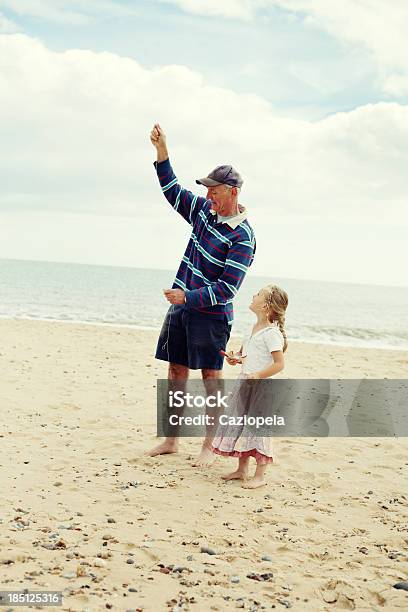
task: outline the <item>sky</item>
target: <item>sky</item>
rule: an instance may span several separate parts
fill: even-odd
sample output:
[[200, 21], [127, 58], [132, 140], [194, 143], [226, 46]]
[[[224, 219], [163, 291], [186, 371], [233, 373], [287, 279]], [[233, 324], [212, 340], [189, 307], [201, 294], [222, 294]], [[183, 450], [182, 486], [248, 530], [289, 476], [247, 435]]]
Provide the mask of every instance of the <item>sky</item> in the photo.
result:
[[176, 270], [189, 236], [190, 226], [172, 210], [160, 192], [153, 165], [155, 153], [148, 137], [153, 124], [159, 121], [167, 136], [171, 162], [182, 186], [204, 195], [195, 181], [220, 164], [233, 164], [245, 178], [239, 201], [246, 207], [257, 238], [257, 254], [249, 274], [262, 276], [408, 286], [406, 268], [408, 171], [408, 3], [404, 0], [222, 0], [0, 0], [0, 258], [58, 261], [170, 269]]

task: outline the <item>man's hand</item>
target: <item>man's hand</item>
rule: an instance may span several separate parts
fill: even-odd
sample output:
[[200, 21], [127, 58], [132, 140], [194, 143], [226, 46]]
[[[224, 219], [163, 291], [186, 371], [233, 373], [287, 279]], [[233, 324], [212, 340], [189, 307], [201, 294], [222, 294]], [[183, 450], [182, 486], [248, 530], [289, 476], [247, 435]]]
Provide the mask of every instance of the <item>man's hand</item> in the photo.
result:
[[166, 298], [171, 304], [184, 304], [185, 302], [185, 293], [183, 290], [179, 289], [165, 289], [163, 291]]
[[163, 161], [168, 158], [168, 154], [166, 142], [166, 137], [160, 125], [157, 122], [153, 127], [150, 134], [150, 139], [153, 145], [157, 151], [157, 162]]

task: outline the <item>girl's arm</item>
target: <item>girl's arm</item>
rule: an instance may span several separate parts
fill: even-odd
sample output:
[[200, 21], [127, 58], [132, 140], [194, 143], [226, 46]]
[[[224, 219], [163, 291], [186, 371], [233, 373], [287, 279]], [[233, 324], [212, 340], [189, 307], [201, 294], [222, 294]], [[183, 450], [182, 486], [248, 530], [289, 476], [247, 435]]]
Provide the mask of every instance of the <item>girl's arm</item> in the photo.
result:
[[283, 350], [275, 351], [271, 353], [273, 360], [267, 367], [262, 370], [247, 375], [247, 379], [261, 379], [268, 378], [276, 374], [284, 369], [284, 361]]

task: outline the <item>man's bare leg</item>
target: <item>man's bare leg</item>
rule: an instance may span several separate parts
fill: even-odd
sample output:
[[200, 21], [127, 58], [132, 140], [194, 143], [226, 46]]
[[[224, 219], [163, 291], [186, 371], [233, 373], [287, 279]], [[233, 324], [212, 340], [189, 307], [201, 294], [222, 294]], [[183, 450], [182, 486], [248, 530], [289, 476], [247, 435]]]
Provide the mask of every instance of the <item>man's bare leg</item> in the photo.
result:
[[[211, 465], [215, 461], [215, 456], [212, 450], [212, 443], [214, 436], [214, 427], [209, 427], [205, 438], [202, 445], [201, 452], [193, 464], [196, 467], [206, 467]], [[206, 388], [207, 394], [212, 394], [212, 387], [222, 376], [222, 370], [202, 369], [202, 377]]]
[[[178, 452], [179, 442], [178, 437], [166, 437], [164, 441], [156, 446], [145, 454], [152, 457], [158, 455], [169, 454]], [[185, 382], [188, 378], [189, 374], [189, 368], [179, 364], [169, 363], [168, 380], [179, 381], [185, 390]]]

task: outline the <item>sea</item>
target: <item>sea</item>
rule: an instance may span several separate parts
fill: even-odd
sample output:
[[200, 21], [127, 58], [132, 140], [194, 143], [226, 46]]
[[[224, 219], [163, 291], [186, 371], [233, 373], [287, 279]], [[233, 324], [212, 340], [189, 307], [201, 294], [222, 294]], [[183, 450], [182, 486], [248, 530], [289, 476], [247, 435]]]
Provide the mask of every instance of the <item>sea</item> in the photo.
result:
[[[79, 322], [102, 325], [117, 325], [159, 330], [169, 305], [163, 295], [163, 289], [171, 287], [176, 271], [125, 267], [0, 259], [0, 318]], [[248, 307], [254, 293], [267, 284], [273, 282], [286, 290], [289, 297], [285, 328], [289, 340], [349, 346], [408, 350], [408, 287], [397, 287], [263, 277], [248, 275], [234, 300], [235, 317], [232, 333], [241, 336], [249, 332], [256, 318]]]

